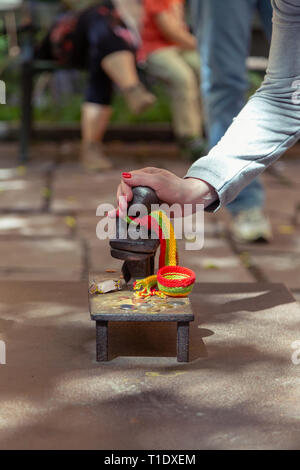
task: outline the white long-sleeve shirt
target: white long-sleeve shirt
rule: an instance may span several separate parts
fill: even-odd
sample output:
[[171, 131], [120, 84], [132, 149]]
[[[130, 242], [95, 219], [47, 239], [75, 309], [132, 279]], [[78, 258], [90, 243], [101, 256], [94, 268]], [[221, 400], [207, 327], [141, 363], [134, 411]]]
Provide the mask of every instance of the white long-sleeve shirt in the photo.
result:
[[261, 87], [251, 98], [232, 124], [220, 142], [204, 157], [195, 162], [189, 170], [186, 176], [202, 179], [213, 186], [220, 200], [212, 204], [207, 210], [213, 210], [232, 201], [243, 188], [275, 161], [300, 138], [300, 0], [272, 0], [274, 10], [273, 21], [273, 33], [267, 74]]

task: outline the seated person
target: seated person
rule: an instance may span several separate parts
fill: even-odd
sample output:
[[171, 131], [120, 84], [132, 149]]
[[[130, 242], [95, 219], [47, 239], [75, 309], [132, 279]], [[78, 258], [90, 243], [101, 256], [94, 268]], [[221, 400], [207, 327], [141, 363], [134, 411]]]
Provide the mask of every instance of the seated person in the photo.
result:
[[73, 68], [87, 68], [89, 74], [87, 88], [85, 94], [85, 101], [82, 107], [82, 138], [81, 161], [85, 168], [93, 170], [102, 170], [111, 168], [111, 163], [102, 153], [101, 142], [109, 122], [112, 110], [111, 104], [113, 88], [113, 84], [117, 85], [123, 94], [130, 109], [138, 114], [154, 103], [155, 97], [144, 88], [139, 79], [136, 71], [135, 56], [137, 41], [135, 36], [122, 19], [113, 2], [109, 0], [98, 1], [86, 9], [77, 11], [78, 7], [91, 2], [80, 1], [76, 2], [65, 2], [75, 6], [75, 12], [72, 10], [61, 15], [54, 24], [45, 39], [36, 52], [37, 58], [53, 59], [63, 66], [69, 66]]
[[166, 82], [170, 91], [174, 130], [178, 141], [188, 153], [199, 157], [203, 151], [202, 128], [200, 94], [200, 67], [198, 55], [196, 49], [196, 39], [189, 31], [184, 19], [184, 0], [143, 0], [144, 13], [141, 30], [142, 45], [138, 52], [138, 61], [146, 63], [148, 73]]

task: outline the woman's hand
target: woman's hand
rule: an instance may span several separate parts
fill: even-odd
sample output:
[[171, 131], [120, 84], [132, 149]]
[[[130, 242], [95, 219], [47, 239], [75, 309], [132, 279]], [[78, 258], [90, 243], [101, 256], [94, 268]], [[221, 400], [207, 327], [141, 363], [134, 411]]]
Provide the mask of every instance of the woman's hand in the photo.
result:
[[195, 211], [197, 204], [204, 204], [206, 207], [216, 200], [217, 196], [213, 188], [207, 183], [199, 179], [191, 178], [183, 179], [168, 171], [163, 169], [149, 167], [139, 170], [133, 171], [130, 173], [123, 173], [121, 182], [118, 188], [117, 195], [119, 209], [122, 213], [126, 210], [127, 204], [133, 198], [132, 187], [141, 186], [148, 186], [155, 190], [158, 197], [161, 201], [171, 205], [177, 202], [182, 207], [186, 204], [192, 204]]

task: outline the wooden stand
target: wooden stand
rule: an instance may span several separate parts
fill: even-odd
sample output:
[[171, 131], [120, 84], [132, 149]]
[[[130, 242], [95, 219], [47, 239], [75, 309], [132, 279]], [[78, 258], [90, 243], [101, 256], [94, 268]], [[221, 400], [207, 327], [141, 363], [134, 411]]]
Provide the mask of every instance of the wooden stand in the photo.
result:
[[136, 302], [132, 291], [121, 291], [108, 294], [98, 295], [91, 295], [89, 300], [91, 319], [96, 322], [96, 360], [100, 362], [108, 361], [108, 328], [109, 322], [119, 321], [134, 322], [177, 322], [177, 362], [189, 362], [189, 323], [195, 319], [191, 309], [189, 298], [175, 298], [169, 297], [165, 299], [161, 299], [157, 297], [152, 297], [146, 301]]

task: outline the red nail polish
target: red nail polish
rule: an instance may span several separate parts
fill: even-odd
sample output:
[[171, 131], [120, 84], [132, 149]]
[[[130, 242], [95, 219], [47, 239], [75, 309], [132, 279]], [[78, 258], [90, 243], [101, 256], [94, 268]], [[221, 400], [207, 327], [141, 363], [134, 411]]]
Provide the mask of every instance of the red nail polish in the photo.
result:
[[123, 174], [122, 172], [122, 177], [126, 179], [130, 179], [132, 177], [131, 173], [128, 173], [124, 172]]

